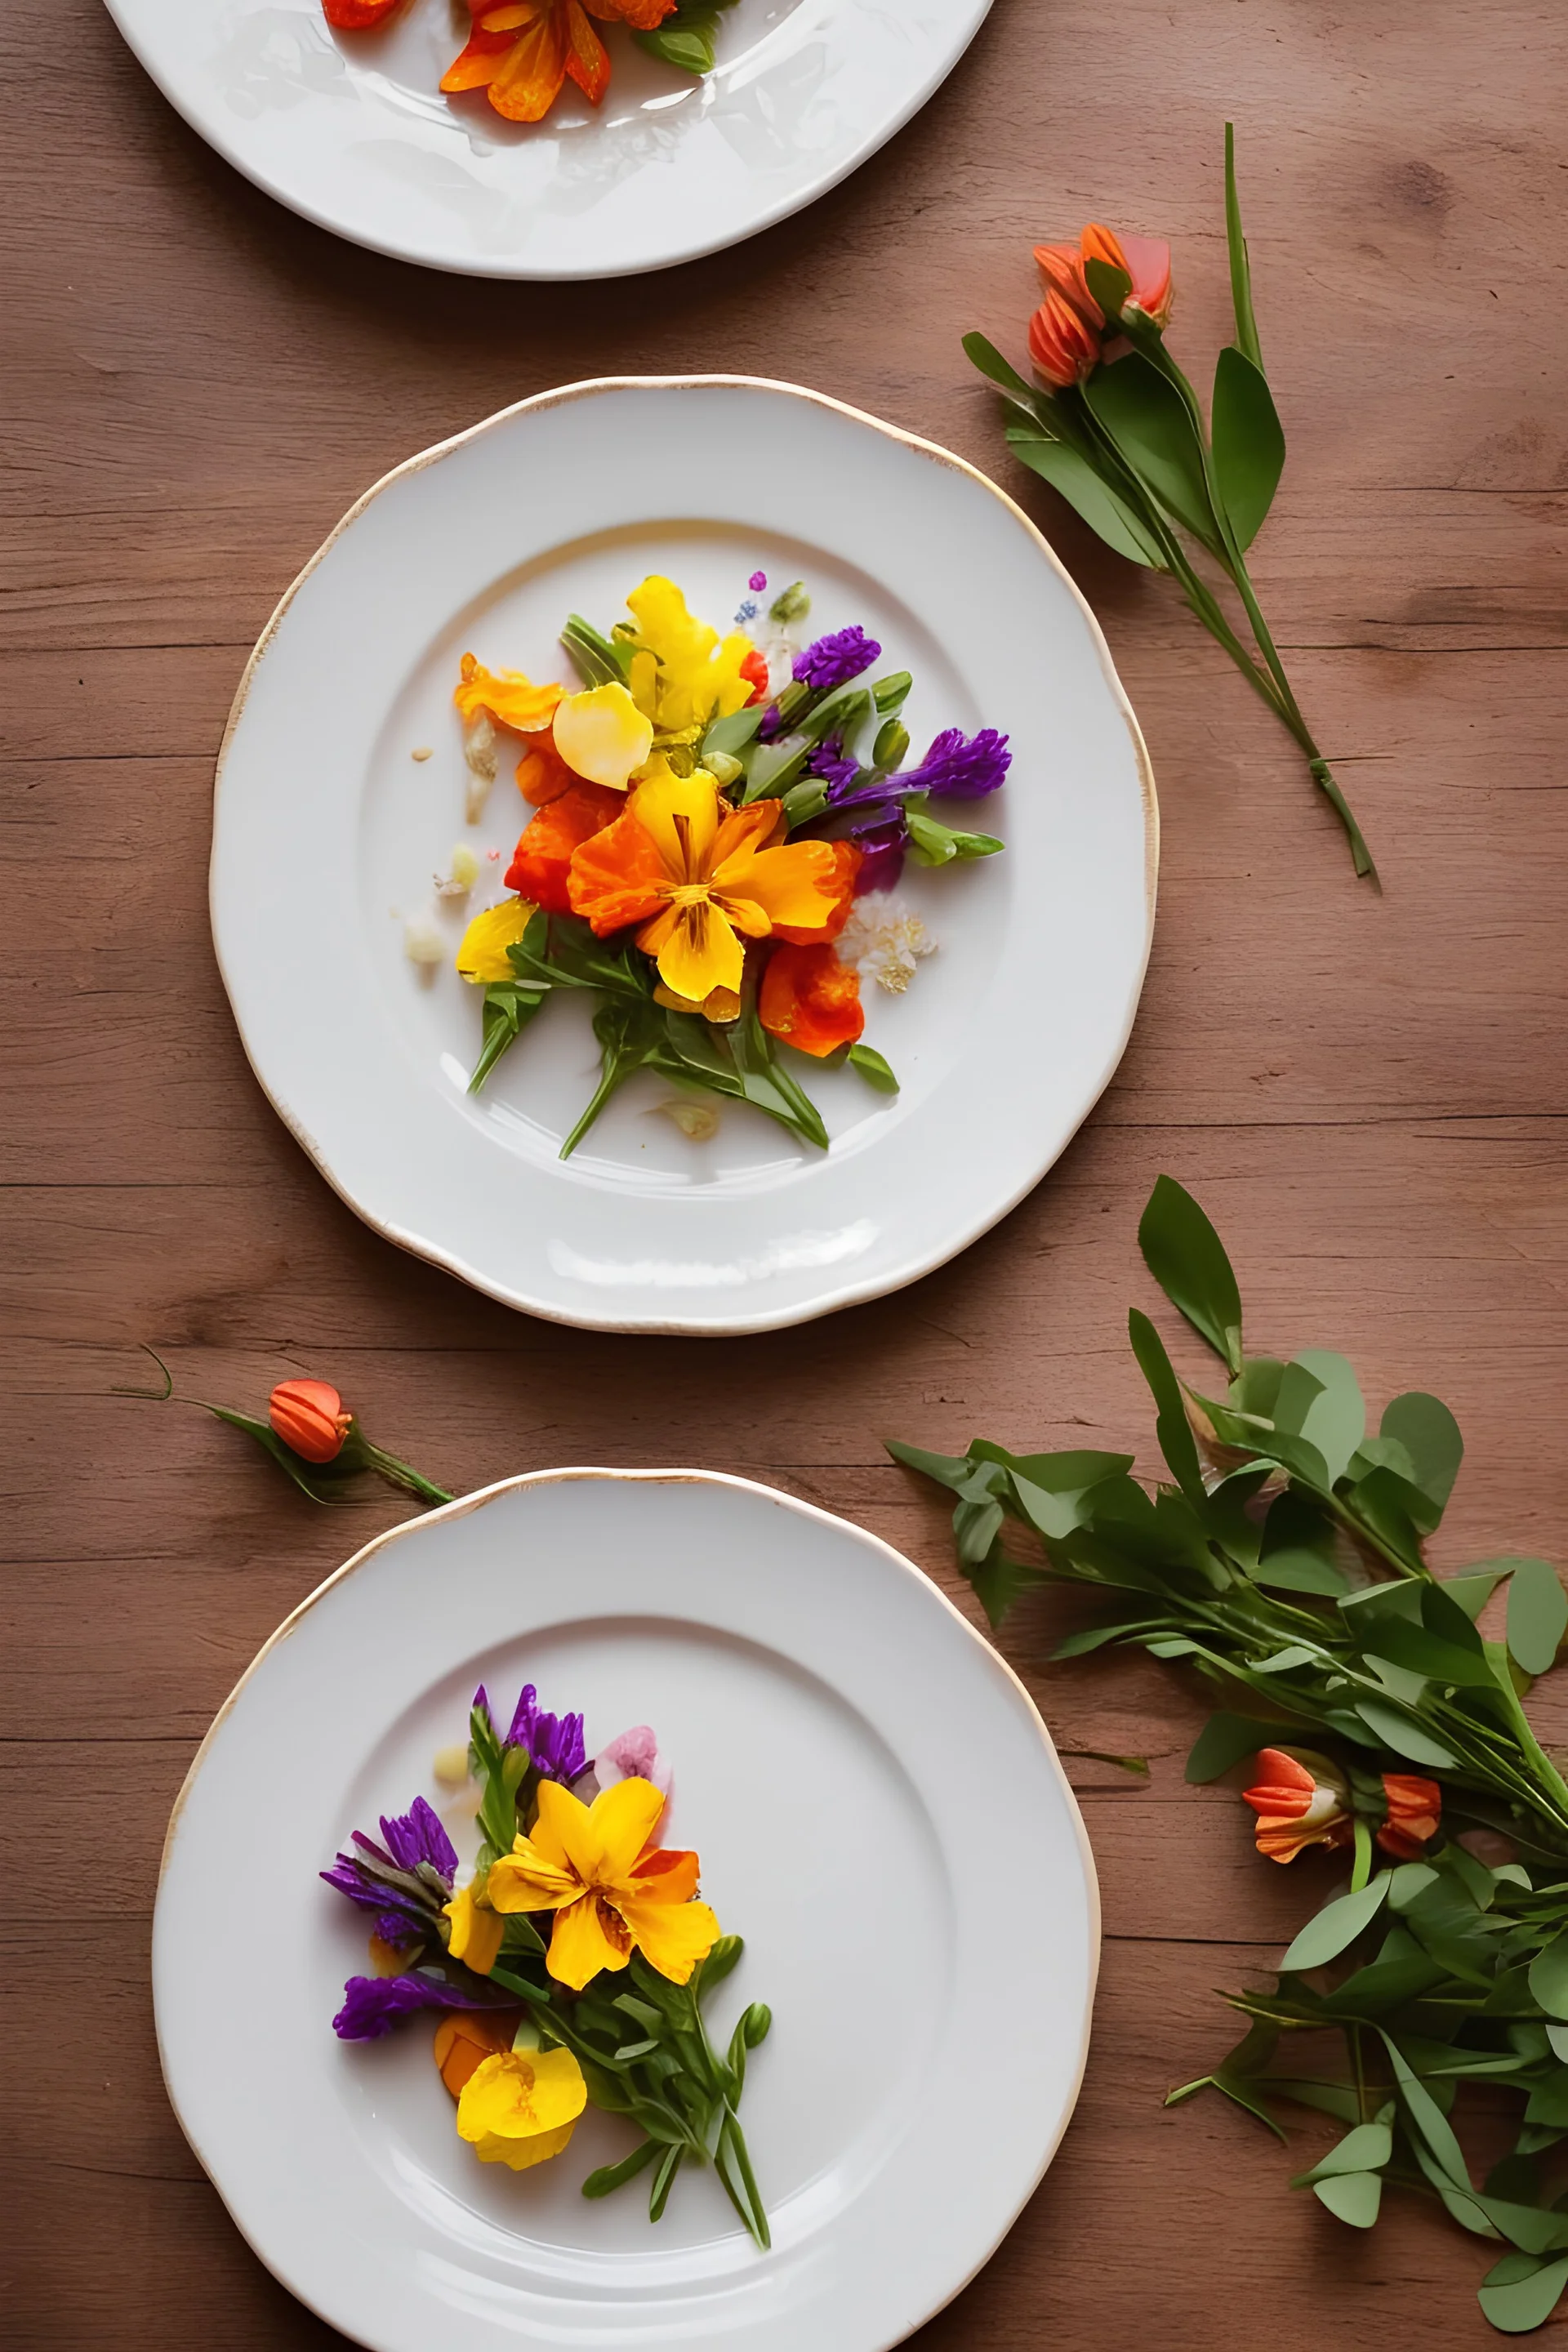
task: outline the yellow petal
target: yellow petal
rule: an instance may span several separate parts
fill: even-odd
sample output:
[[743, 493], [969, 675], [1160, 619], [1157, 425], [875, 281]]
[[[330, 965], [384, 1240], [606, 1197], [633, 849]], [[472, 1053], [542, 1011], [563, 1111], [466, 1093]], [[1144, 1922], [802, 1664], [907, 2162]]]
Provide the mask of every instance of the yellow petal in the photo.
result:
[[467, 2079], [459, 2095], [457, 2125], [459, 2137], [476, 2147], [483, 2161], [504, 2161], [518, 2169], [560, 2151], [586, 2104], [586, 2087], [577, 2059], [566, 2049], [510, 2051], [486, 2057]]
[[733, 634], [721, 644], [717, 631], [690, 614], [680, 589], [662, 575], [650, 575], [626, 600], [637, 624], [638, 650], [632, 658], [632, 688], [638, 703], [655, 719], [661, 732], [679, 732], [742, 708], [750, 698], [751, 685], [740, 676], [740, 666], [754, 649], [744, 635]]
[[556, 1840], [583, 1885], [608, 1886], [626, 1877], [649, 1841], [666, 1803], [662, 1793], [647, 1780], [634, 1776], [601, 1792], [588, 1808], [556, 1781], [541, 1781], [538, 1791], [538, 1824], [536, 1830]]
[[461, 682], [453, 694], [455, 702], [465, 721], [472, 721], [481, 710], [487, 711], [496, 722], [523, 732], [535, 732], [548, 725], [563, 690], [559, 684], [534, 686], [523, 673], [512, 671], [489, 672], [469, 653], [464, 654], [461, 664]]
[[629, 1964], [630, 1939], [608, 1902], [594, 1892], [557, 1913], [546, 1962], [548, 1972], [558, 1981], [579, 1992], [603, 1969], [622, 1970]]
[[475, 985], [516, 979], [517, 975], [505, 952], [508, 946], [520, 943], [535, 909], [530, 903], [514, 898], [476, 915], [467, 927], [456, 958], [456, 968], [462, 978]]
[[667, 987], [679, 996], [700, 1003], [718, 990], [738, 997], [743, 973], [744, 950], [733, 927], [717, 905], [706, 902], [682, 907], [678, 921], [657, 954], [658, 971]]
[[617, 1895], [615, 1905], [636, 1945], [652, 1968], [673, 1982], [686, 1984], [699, 1960], [704, 1959], [721, 1932], [712, 1907], [700, 1901], [672, 1904]]
[[478, 1974], [488, 1976], [499, 1954], [505, 1924], [493, 1911], [477, 1905], [472, 1884], [460, 1889], [443, 1908], [451, 1925], [449, 1946], [450, 1954]]
[[500, 2162], [517, 2171], [531, 2168], [562, 2153], [574, 2137], [574, 2124], [567, 2124], [554, 2130], [521, 2140], [511, 2140], [493, 2136], [487, 2137], [474, 2143], [474, 2152], [481, 2162]]
[[662, 773], [655, 773], [637, 785], [627, 807], [654, 840], [672, 881], [679, 883], [705, 879], [722, 814], [716, 787], [708, 772], [699, 768], [685, 779], [675, 775], [665, 761]]
[[773, 924], [798, 929], [823, 929], [838, 911], [837, 865], [831, 844], [813, 840], [757, 851], [746, 849], [724, 860], [712, 877], [715, 893], [759, 907]]
[[576, 1899], [582, 1892], [582, 1883], [574, 1871], [555, 1861], [552, 1849], [541, 1850], [537, 1843], [520, 1835], [510, 1854], [500, 1856], [491, 1864], [487, 1885], [488, 1898], [495, 1910], [505, 1915], [557, 1908]]
[[566, 764], [581, 776], [604, 787], [624, 791], [634, 772], [648, 760], [654, 730], [624, 685], [611, 682], [563, 698], [555, 709], [552, 725], [554, 746]]

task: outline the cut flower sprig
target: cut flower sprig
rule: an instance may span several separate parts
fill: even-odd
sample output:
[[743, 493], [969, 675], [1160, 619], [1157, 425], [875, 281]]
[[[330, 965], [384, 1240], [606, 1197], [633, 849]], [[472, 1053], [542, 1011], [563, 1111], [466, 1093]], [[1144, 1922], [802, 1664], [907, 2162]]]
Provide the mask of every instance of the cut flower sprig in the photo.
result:
[[[839, 949], [858, 897], [890, 887], [907, 860], [937, 867], [996, 854], [1000, 839], [944, 822], [931, 803], [978, 801], [1000, 788], [1011, 762], [1005, 735], [945, 729], [917, 763], [900, 714], [913, 681], [908, 672], [873, 675], [882, 647], [854, 624], [795, 649], [783, 634], [767, 651], [739, 626], [724, 635], [692, 614], [676, 583], [652, 574], [627, 595], [628, 616], [606, 635], [578, 614], [567, 619], [561, 640], [583, 682], [576, 691], [463, 657], [454, 703], [493, 775], [498, 727], [521, 741], [516, 782], [533, 811], [504, 877], [510, 897], [473, 915], [455, 959], [459, 975], [482, 992], [481, 1045], [468, 1086], [476, 1092], [552, 996], [582, 990], [595, 998], [601, 1081], [561, 1148], [569, 1156], [622, 1085], [647, 1069], [684, 1088], [749, 1104], [821, 1150], [829, 1148], [826, 1124], [796, 1073], [802, 1066], [849, 1064], [878, 1092], [897, 1092], [898, 1081], [882, 1055], [865, 1041], [858, 968]], [[797, 583], [775, 598], [769, 616], [782, 633], [805, 617], [810, 601]]]
[[[1324, 2113], [1346, 2127], [1336, 2147], [1293, 2179], [1350, 2227], [1373, 2227], [1387, 2184], [1435, 2199], [1459, 2225], [1504, 2250], [1479, 2290], [1484, 2314], [1504, 2333], [1540, 2326], [1568, 2285], [1568, 2221], [1553, 2165], [1568, 2137], [1568, 1780], [1533, 1731], [1523, 1704], [1568, 1633], [1568, 1596], [1554, 1568], [1537, 1558], [1494, 1558], [1439, 1578], [1424, 1555], [1442, 1519], [1464, 1451], [1455, 1418], [1435, 1396], [1410, 1391], [1386, 1404], [1372, 1434], [1357, 1378], [1342, 1355], [1310, 1348], [1286, 1360], [1244, 1352], [1240, 1289], [1218, 1235], [1192, 1196], [1162, 1176], [1138, 1234], [1149, 1271], [1223, 1364], [1224, 1383], [1183, 1383], [1153, 1324], [1133, 1309], [1129, 1334], [1156, 1408], [1156, 1434], [1170, 1476], [1152, 1491], [1131, 1476], [1133, 1455], [1083, 1452], [1019, 1455], [980, 1439], [956, 1458], [894, 1444], [889, 1451], [952, 1491], [959, 1559], [995, 1623], [1024, 1593], [1050, 1580], [1086, 1586], [1102, 1603], [1099, 1618], [1058, 1643], [1055, 1659], [1126, 1644], [1195, 1672], [1224, 1696], [1187, 1758], [1187, 1780], [1203, 1785], [1253, 1759], [1245, 1795], [1261, 1856], [1301, 1872], [1339, 1854], [1351, 1867], [1283, 1953], [1272, 1990], [1226, 1996], [1251, 2021], [1245, 2039], [1214, 2072], [1169, 2093], [1171, 2103], [1215, 2088], [1285, 2137], [1274, 2109], [1281, 2100]], [[1476, 2186], [1457, 2130], [1456, 2095], [1468, 2083], [1522, 2097], [1513, 2148]], [[1322, 2074], [1300, 2050], [1307, 2034], [1331, 2035], [1342, 2063]], [[1506, 1626], [1496, 1637], [1481, 1631], [1481, 1611], [1507, 1586]], [[1017, 1530], [1026, 1530], [1043, 1565], [1024, 1558]]]
[[457, 2132], [480, 2159], [524, 2171], [563, 2152], [586, 2105], [626, 2117], [643, 2136], [623, 2158], [589, 2175], [582, 2194], [603, 2197], [650, 2168], [649, 2219], [658, 2221], [682, 2164], [711, 2165], [750, 2235], [764, 2248], [771, 2233], [739, 2116], [748, 2055], [769, 2033], [772, 2012], [754, 2002], [740, 2016], [722, 2057], [711, 2042], [702, 2004], [742, 1958], [742, 1946], [698, 1895], [699, 1856], [653, 1843], [668, 1809], [670, 1776], [650, 1728], [638, 1725], [587, 1759], [582, 1715], [547, 1713], [528, 1684], [503, 1734], [482, 1685], [473, 1698], [466, 1766], [476, 1785], [480, 1843], [471, 1875], [460, 1883], [458, 1854], [437, 1811], [420, 1796], [406, 1815], [382, 1818], [379, 1840], [356, 1832], [322, 1878], [373, 1918], [373, 1976], [350, 1978], [333, 2027], [342, 2041], [378, 2040], [414, 2012], [437, 2012], [433, 2053], [441, 2080], [457, 2103]]
[[372, 1443], [331, 1384], [310, 1378], [291, 1378], [276, 1385], [269, 1394], [267, 1420], [201, 1400], [175, 1396], [172, 1372], [155, 1350], [142, 1343], [162, 1376], [163, 1385], [155, 1389], [116, 1387], [113, 1394], [190, 1404], [246, 1434], [271, 1458], [301, 1493], [322, 1505], [343, 1499], [345, 1480], [366, 1472], [430, 1505], [450, 1502], [454, 1496], [410, 1465]]
[[[1005, 436], [1016, 457], [1052, 486], [1117, 554], [1175, 579], [1189, 606], [1294, 738], [1345, 832], [1356, 875], [1377, 881], [1373, 860], [1342, 791], [1309, 727], [1261, 610], [1245, 558], [1271, 506], [1285, 460], [1285, 440], [1264, 368], [1235, 179], [1233, 127], [1226, 124], [1226, 226], [1236, 337], [1219, 354], [1208, 425], [1193, 383], [1169, 352], [1164, 331], [1173, 302], [1169, 245], [1089, 224], [1077, 244], [1043, 245], [1035, 250], [1045, 298], [1031, 321], [1028, 352], [1042, 383], [1032, 386], [984, 335], [972, 332], [963, 340], [969, 359], [1002, 391], [1012, 416]], [[1202, 574], [1190, 541], [1236, 591], [1252, 642], [1250, 648]]]

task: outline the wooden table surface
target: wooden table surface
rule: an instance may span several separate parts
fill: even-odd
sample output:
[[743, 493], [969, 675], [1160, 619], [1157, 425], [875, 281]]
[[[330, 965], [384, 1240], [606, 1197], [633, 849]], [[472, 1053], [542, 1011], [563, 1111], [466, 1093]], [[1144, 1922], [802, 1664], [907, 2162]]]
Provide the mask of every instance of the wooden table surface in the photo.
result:
[[[1149, 1445], [1150, 1416], [1124, 1339], [1126, 1305], [1152, 1303], [1132, 1236], [1152, 1176], [1168, 1169], [1202, 1195], [1233, 1246], [1258, 1345], [1343, 1347], [1377, 1399], [1421, 1384], [1453, 1402], [1470, 1446], [1441, 1558], [1564, 1549], [1568, 1326], [1563, 1026], [1568, 894], [1563, 520], [1568, 22], [1555, 0], [1002, 1], [941, 97], [875, 161], [802, 217], [711, 261], [622, 284], [542, 289], [440, 278], [364, 254], [295, 219], [227, 169], [173, 115], [92, 0], [14, 0], [5, 16], [4, 709], [7, 1412], [4, 1938], [9, 2126], [0, 2141], [0, 2296], [17, 2350], [307, 2347], [336, 2341], [250, 2255], [184, 2144], [161, 2090], [147, 1984], [150, 1906], [166, 1811], [207, 1720], [265, 1634], [328, 1570], [399, 1511], [384, 1492], [321, 1513], [205, 1416], [111, 1398], [153, 1341], [188, 1393], [253, 1406], [288, 1371], [331, 1377], [377, 1436], [458, 1489], [542, 1465], [697, 1463], [752, 1475], [859, 1520], [955, 1591], [941, 1502], [888, 1463], [879, 1443]], [[697, 367], [797, 378], [946, 444], [992, 470], [1042, 521], [1098, 609], [1150, 740], [1165, 826], [1159, 926], [1142, 1011], [1121, 1074], [1063, 1162], [1004, 1226], [907, 1294], [780, 1337], [690, 1344], [591, 1336], [513, 1315], [380, 1241], [316, 1177], [249, 1076], [212, 959], [204, 891], [213, 761], [241, 663], [280, 592], [357, 493], [397, 460], [527, 393], [588, 374]], [[1261, 1863], [1233, 1794], [1183, 1786], [1195, 1696], [1147, 1661], [1045, 1666], [1059, 1603], [1024, 1606], [1003, 1641], [1065, 1747], [1148, 1754], [1151, 1784], [1075, 1766], [1104, 1891], [1104, 1972], [1082, 2105], [1046, 2183], [986, 2273], [918, 2338], [921, 2346], [1291, 2352], [1493, 2343], [1473, 2298], [1489, 2254], [1431, 2210], [1407, 2203], [1365, 2241], [1285, 2185], [1295, 2161], [1217, 2099], [1161, 2108], [1233, 2038], [1214, 1990], [1266, 1966], [1323, 1884]], [[957, 351], [971, 325], [1020, 348], [1036, 241], [1099, 216], [1174, 241], [1180, 349], [1206, 366], [1226, 328], [1220, 126], [1234, 114], [1263, 338], [1291, 453], [1255, 571], [1301, 697], [1382, 860], [1385, 896], [1360, 886], [1288, 742], [1162, 583], [1117, 563], [1001, 453], [993, 409]], [[266, 2000], [262, 1922], [236, 1997]]]

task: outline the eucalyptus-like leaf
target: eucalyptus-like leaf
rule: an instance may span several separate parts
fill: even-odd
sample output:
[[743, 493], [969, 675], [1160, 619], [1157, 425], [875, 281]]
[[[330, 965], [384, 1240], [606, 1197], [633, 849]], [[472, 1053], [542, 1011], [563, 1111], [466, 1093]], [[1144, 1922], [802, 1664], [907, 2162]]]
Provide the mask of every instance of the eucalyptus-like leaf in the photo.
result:
[[1384, 1904], [1388, 1892], [1389, 1874], [1385, 1870], [1373, 1878], [1367, 1886], [1330, 1902], [1298, 1933], [1279, 1964], [1282, 1973], [1301, 1971], [1321, 1966], [1348, 1948], [1371, 1922]]
[[1401, 1442], [1411, 1458], [1416, 1485], [1436, 1507], [1439, 1515], [1448, 1500], [1464, 1454], [1462, 1435], [1451, 1411], [1438, 1398], [1418, 1391], [1408, 1391], [1392, 1399], [1381, 1416], [1380, 1433]]
[[1234, 1380], [1243, 1375], [1241, 1303], [1236, 1276], [1215, 1228], [1194, 1198], [1172, 1177], [1158, 1175], [1138, 1226], [1138, 1244], [1150, 1272], [1174, 1306], [1226, 1362]]
[[1215, 479], [1237, 545], [1244, 551], [1250, 546], [1268, 514], [1284, 467], [1286, 445], [1268, 383], [1258, 367], [1234, 345], [1226, 345], [1218, 354], [1211, 415], [1211, 439]]
[[1543, 1559], [1523, 1559], [1515, 1565], [1510, 1585], [1507, 1617], [1507, 1644], [1510, 1653], [1527, 1674], [1541, 1675], [1552, 1666], [1568, 1624], [1568, 1596], [1555, 1570]]
[[1374, 2225], [1379, 2214], [1383, 2182], [1380, 2173], [1362, 2171], [1331, 2174], [1313, 2183], [1314, 2194], [1322, 2204], [1340, 2220], [1357, 2229], [1369, 2229]]
[[1212, 1716], [1190, 1750], [1184, 1775], [1188, 1783], [1200, 1785], [1215, 1780], [1246, 1759], [1267, 1747], [1279, 1747], [1300, 1742], [1307, 1727], [1258, 1718], [1221, 1710]]
[[1545, 2260], [1513, 2251], [1490, 2269], [1477, 2294], [1484, 2315], [1499, 2332], [1527, 2333], [1542, 2326], [1552, 2315], [1568, 2284], [1568, 2255]]
[[1355, 1713], [1380, 1741], [1403, 1759], [1440, 1770], [1454, 1769], [1458, 1760], [1449, 1747], [1417, 1725], [1391, 1702], [1371, 1697], [1359, 1697], [1355, 1704]]
[[1273, 1415], [1279, 1431], [1301, 1437], [1320, 1454], [1331, 1486], [1342, 1476], [1365, 1433], [1365, 1409], [1354, 1370], [1344, 1357], [1329, 1350], [1303, 1349], [1285, 1368]]

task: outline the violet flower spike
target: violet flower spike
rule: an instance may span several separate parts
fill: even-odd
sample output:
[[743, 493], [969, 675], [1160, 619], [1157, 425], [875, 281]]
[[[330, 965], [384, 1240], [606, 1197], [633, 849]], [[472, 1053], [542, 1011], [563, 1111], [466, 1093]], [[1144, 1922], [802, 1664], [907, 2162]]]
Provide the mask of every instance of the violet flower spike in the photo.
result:
[[407, 1974], [386, 1978], [353, 1977], [345, 1982], [343, 2005], [332, 2020], [334, 2032], [343, 2041], [368, 2041], [384, 2037], [400, 2017], [426, 2009], [457, 2008], [473, 2011], [506, 2006], [503, 1995], [491, 1998], [467, 1993], [447, 1979], [421, 1974]]
[[411, 1874], [421, 1860], [429, 1864], [450, 1889], [458, 1866], [458, 1858], [441, 1821], [423, 1796], [416, 1798], [406, 1816], [380, 1819], [380, 1827], [386, 1848], [396, 1866]]
[[829, 804], [836, 804], [851, 791], [859, 771], [858, 761], [844, 753], [842, 740], [839, 736], [830, 736], [816, 749], [811, 757], [808, 772], [827, 784]]
[[860, 675], [879, 658], [883, 648], [857, 624], [819, 638], [794, 658], [793, 678], [816, 692], [835, 690]]
[[922, 793], [940, 798], [977, 799], [1001, 788], [1012, 761], [1006, 736], [988, 728], [967, 739], [959, 729], [949, 729], [937, 736], [921, 764], [837, 797], [836, 807], [884, 803]]
[[583, 1714], [567, 1714], [561, 1717], [539, 1709], [536, 1687], [531, 1684], [523, 1686], [503, 1746], [526, 1748], [540, 1776], [567, 1785], [586, 1769]]

